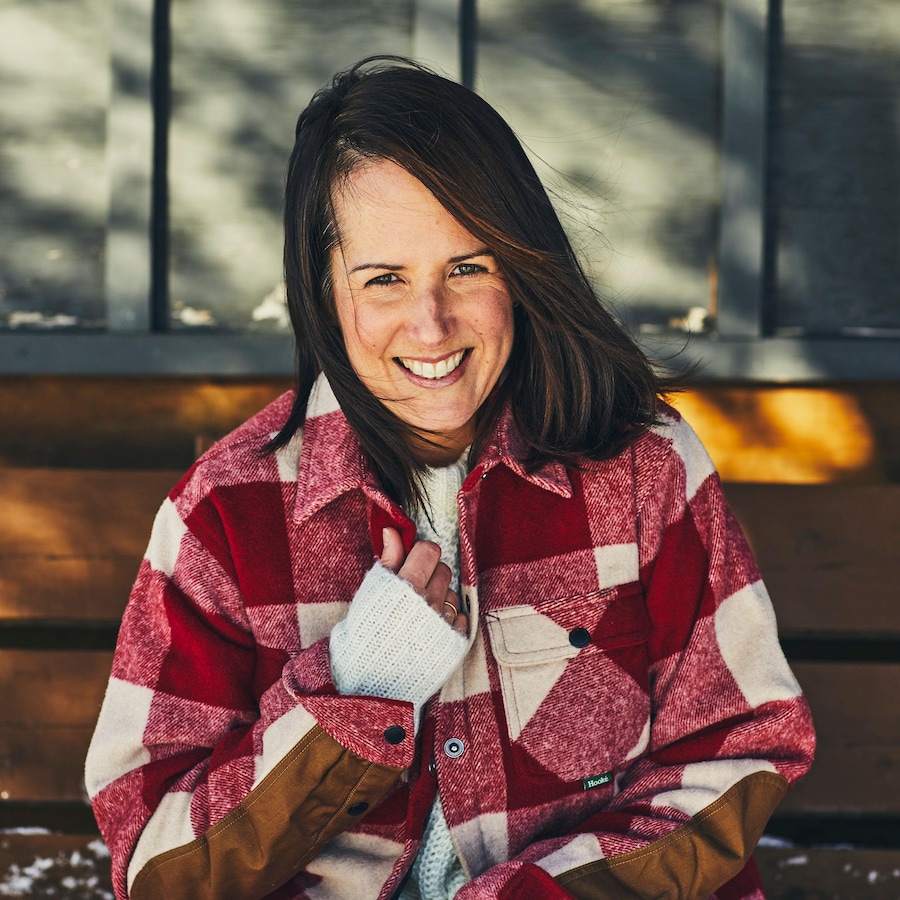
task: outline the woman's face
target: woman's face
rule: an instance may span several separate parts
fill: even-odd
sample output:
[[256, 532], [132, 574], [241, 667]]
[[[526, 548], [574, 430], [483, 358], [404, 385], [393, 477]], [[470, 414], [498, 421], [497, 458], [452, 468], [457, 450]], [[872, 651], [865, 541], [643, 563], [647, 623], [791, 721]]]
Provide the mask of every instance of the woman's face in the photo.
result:
[[455, 460], [473, 438], [475, 414], [496, 384], [510, 356], [513, 342], [513, 308], [506, 282], [491, 251], [459, 224], [415, 177], [389, 160], [367, 162], [355, 170], [333, 199], [340, 241], [332, 252], [331, 263], [336, 310], [349, 360], [363, 384], [387, 407], [417, 432], [438, 432], [439, 452], [420, 448], [422, 460], [435, 465]]

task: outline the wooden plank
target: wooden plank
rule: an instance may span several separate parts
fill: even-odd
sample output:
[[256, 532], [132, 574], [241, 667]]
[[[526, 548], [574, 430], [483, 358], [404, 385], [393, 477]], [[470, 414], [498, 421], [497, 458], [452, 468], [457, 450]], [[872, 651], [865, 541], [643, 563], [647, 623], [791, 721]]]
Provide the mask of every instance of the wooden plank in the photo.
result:
[[[120, 374], [117, 378], [95, 377], [9, 376], [0, 378], [0, 407], [3, 411], [3, 427], [0, 431], [0, 465], [22, 467], [53, 467], [99, 469], [187, 469], [195, 459], [195, 436], [203, 433], [220, 438], [291, 387], [289, 378], [258, 378], [224, 379], [176, 377], [126, 377]], [[172, 336], [184, 357], [203, 353], [200, 337]], [[71, 353], [95, 355], [100, 351], [82, 348], [79, 337], [64, 338]], [[137, 338], [119, 338], [123, 356], [135, 357]], [[228, 363], [232, 371], [246, 371], [249, 362], [237, 355]], [[278, 354], [271, 338], [260, 352], [271, 357]], [[229, 344], [227, 335], [208, 337], [208, 343]], [[48, 355], [63, 351], [63, 345], [56, 343], [47, 349]], [[163, 355], [163, 366], [170, 364]]]
[[[115, 560], [94, 557], [66, 558], [6, 557], [0, 552], [0, 624], [9, 619], [41, 620], [118, 620], [122, 614], [137, 574], [141, 553]], [[147, 530], [143, 540], [150, 538]]]
[[779, 808], [782, 813], [824, 814], [900, 815], [900, 747], [887, 745], [843, 747], [825, 744], [818, 748], [813, 767], [805, 779], [791, 790]]
[[[56, 466], [78, 468], [187, 468], [193, 460], [194, 438], [198, 433], [223, 435], [292, 386], [287, 378], [212, 379], [202, 378], [5, 376], [0, 379], [0, 402], [4, 426], [0, 431], [0, 464], [22, 467]], [[833, 383], [819, 387], [700, 383], [672, 398], [701, 436], [726, 480], [760, 482], [900, 481], [900, 385], [900, 381], [865, 384]], [[76, 345], [72, 352], [81, 352], [77, 338], [67, 338]], [[199, 338], [190, 338], [197, 354]], [[0, 348], [0, 366], [6, 358]]]
[[[827, 662], [823, 663], [793, 663], [792, 668], [809, 700], [815, 722], [820, 748], [824, 746], [852, 747], [881, 745], [900, 747], [900, 704], [894, 701], [900, 694], [900, 664], [850, 663]], [[900, 803], [900, 795], [895, 799]]]
[[[896, 696], [900, 690], [900, 665], [832, 664], [797, 664], [794, 669], [809, 699], [817, 726], [819, 745], [815, 766], [805, 780], [791, 792], [781, 809], [785, 812], [887, 814], [900, 815], [900, 709], [882, 699]], [[0, 683], [11, 685], [0, 715], [0, 744], [2, 748], [3, 789], [11, 800], [78, 799], [81, 795], [81, 773], [88, 740], [96, 719], [111, 664], [111, 654], [101, 652], [5, 651], [0, 652]]]
[[5, 513], [0, 522], [0, 553], [7, 557], [16, 556], [55, 557], [84, 556], [106, 558], [132, 557], [143, 552], [155, 512], [181, 474], [170, 471], [143, 472], [54, 469], [0, 469], [0, 505]]
[[5, 685], [4, 701], [0, 706], [0, 726], [20, 727], [24, 729], [39, 726], [93, 726], [96, 722], [112, 664], [112, 653], [105, 651], [59, 651], [1, 650], [0, 655], [0, 684]]
[[864, 632], [889, 636], [900, 636], [900, 618], [896, 613], [900, 589], [900, 485], [756, 485], [732, 484], [725, 489], [749, 537], [775, 605], [783, 636], [802, 636], [812, 634], [850, 636]]
[[900, 693], [900, 664], [838, 663], [795, 663], [793, 669], [809, 701], [816, 727], [818, 744], [815, 762], [807, 777], [792, 790], [780, 808], [781, 812], [900, 815], [900, 705], [893, 701]]
[[17, 898], [57, 898], [64, 897], [68, 900], [113, 900], [109, 854], [101, 839], [95, 835], [35, 834], [4, 833], [0, 835], [0, 896]]
[[93, 724], [85, 725], [35, 726], [24, 728], [20, 725], [0, 725], [0, 800], [37, 802], [58, 801], [84, 801], [83, 773], [85, 760], [94, 728]]
[[[0, 469], [0, 507], [6, 512], [0, 521], [0, 618], [72, 617], [93, 619], [120, 615], [147, 543], [156, 510], [181, 472], [139, 472]], [[53, 584], [45, 593], [40, 587]]]
[[95, 726], [112, 663], [112, 653], [96, 651], [0, 651], [0, 683], [6, 686], [4, 702], [0, 707], [0, 799], [14, 801], [84, 801], [83, 768], [89, 742]]
[[763, 846], [756, 850], [755, 855], [768, 900], [833, 900], [838, 897], [853, 900], [895, 900], [900, 894], [900, 850], [891, 850], [852, 848], [804, 848]]
[[892, 402], [889, 390], [861, 390], [838, 384], [819, 387], [782, 386], [761, 388], [748, 385], [706, 385], [671, 396], [671, 402], [687, 419], [705, 445], [724, 482], [823, 484], [835, 482], [878, 483], [892, 480], [889, 473], [900, 451], [891, 447], [893, 434], [900, 445], [900, 416], [892, 410], [894, 405], [900, 408], [900, 383]]

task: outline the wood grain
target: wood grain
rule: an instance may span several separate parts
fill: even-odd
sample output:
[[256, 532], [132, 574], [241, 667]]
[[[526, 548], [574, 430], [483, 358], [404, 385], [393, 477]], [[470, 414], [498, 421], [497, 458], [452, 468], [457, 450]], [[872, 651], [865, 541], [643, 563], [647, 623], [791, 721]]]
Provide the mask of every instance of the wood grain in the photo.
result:
[[900, 617], [897, 613], [900, 585], [900, 485], [755, 485], [731, 484], [725, 489], [748, 536], [775, 606], [782, 634], [793, 636], [818, 635], [851, 636], [863, 633], [900, 636]]
[[112, 664], [112, 653], [107, 651], [70, 651], [0, 650], [0, 684], [5, 685], [3, 702], [0, 706], [0, 726], [16, 726], [26, 729], [49, 726], [93, 726], [96, 722]]
[[0, 618], [26, 618], [117, 619], [121, 615], [150, 534], [153, 517], [167, 493], [182, 473], [170, 471], [148, 472], [0, 469], [0, 507], [5, 511], [0, 520]]
[[26, 726], [18, 725], [0, 725], [0, 799], [12, 801], [87, 801], [83, 780], [84, 762], [95, 725], [44, 725]]

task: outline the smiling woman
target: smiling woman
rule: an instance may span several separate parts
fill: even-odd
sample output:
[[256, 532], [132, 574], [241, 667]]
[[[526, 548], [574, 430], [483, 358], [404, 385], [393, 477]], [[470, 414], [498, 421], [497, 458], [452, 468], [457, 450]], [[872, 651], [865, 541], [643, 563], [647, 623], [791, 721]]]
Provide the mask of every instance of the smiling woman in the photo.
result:
[[511, 296], [494, 254], [465, 230], [417, 179], [392, 161], [369, 161], [349, 176], [333, 201], [339, 239], [332, 252], [331, 268], [335, 303], [348, 358], [363, 385], [421, 437], [419, 457], [433, 465], [454, 462], [472, 441], [477, 413], [495, 387], [510, 357], [514, 331]]
[[594, 293], [519, 142], [497, 113], [477, 95], [406, 60], [379, 59], [360, 62], [316, 95], [299, 118], [285, 194], [285, 264], [287, 293], [297, 348], [297, 386], [206, 452], [163, 503], [123, 622], [111, 678], [87, 762], [87, 787], [111, 855], [118, 898], [394, 898], [398, 900], [499, 900], [625, 897], [757, 900], [762, 896], [751, 853], [774, 806], [810, 765], [814, 741], [807, 705], [778, 645], [772, 606], [708, 457], [685, 421], [659, 397], [667, 386]]

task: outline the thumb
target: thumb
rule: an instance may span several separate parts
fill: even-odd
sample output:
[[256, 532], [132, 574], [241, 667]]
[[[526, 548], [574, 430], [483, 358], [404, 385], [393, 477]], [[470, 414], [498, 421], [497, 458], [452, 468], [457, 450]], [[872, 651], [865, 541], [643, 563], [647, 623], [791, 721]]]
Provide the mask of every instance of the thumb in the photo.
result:
[[402, 565], [405, 559], [405, 552], [401, 537], [396, 529], [392, 528], [383, 528], [383, 550], [380, 559], [382, 565], [396, 573]]

